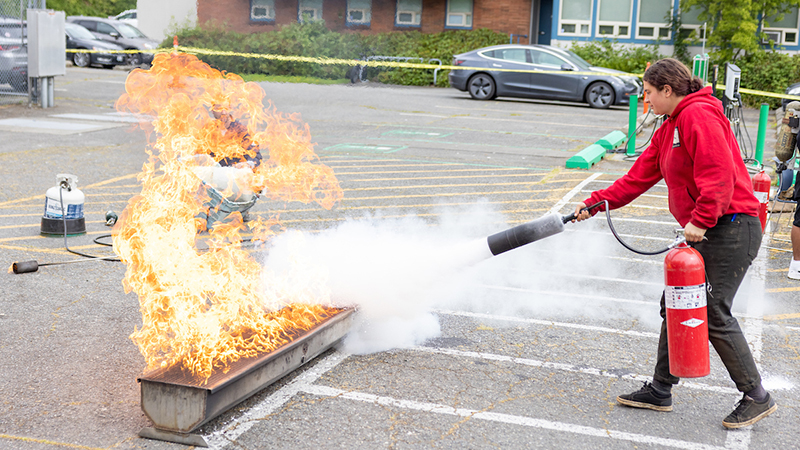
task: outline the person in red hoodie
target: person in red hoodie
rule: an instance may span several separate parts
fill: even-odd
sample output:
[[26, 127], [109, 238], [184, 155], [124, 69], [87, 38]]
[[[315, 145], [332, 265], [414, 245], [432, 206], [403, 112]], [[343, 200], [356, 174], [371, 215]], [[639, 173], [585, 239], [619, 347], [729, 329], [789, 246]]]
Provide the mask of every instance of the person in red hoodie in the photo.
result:
[[[756, 256], [762, 239], [761, 225], [758, 216], [759, 203], [753, 193], [751, 179], [740, 153], [740, 149], [719, 101], [699, 78], [693, 77], [687, 67], [677, 60], [669, 58], [657, 61], [644, 74], [644, 91], [655, 114], [667, 116], [653, 137], [652, 142], [627, 173], [606, 189], [596, 191], [575, 209], [577, 221], [586, 220], [604, 206], [591, 212], [581, 211], [588, 205], [607, 200], [610, 209], [619, 208], [629, 203], [663, 179], [668, 189], [669, 210], [684, 230], [685, 239], [703, 256], [706, 272], [709, 340], [725, 365], [732, 379], [743, 396], [733, 412], [722, 421], [725, 428], [740, 428], [757, 422], [778, 409], [775, 401], [762, 385], [761, 377], [740, 326], [731, 313], [732, 302], [749, 266]], [[666, 328], [665, 298], [663, 294], [660, 302], [662, 322], [655, 369], [652, 383], [645, 382], [641, 390], [616, 397], [619, 404], [662, 411], [672, 411], [671, 387], [680, 381], [670, 373]]]

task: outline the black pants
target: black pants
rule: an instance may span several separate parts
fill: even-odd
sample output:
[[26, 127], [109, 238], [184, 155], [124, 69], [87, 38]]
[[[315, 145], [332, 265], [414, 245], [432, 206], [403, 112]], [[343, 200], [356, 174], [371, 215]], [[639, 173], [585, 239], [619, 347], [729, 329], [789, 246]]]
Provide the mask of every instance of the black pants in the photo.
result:
[[[736, 319], [732, 316], [731, 309], [734, 297], [743, 279], [748, 268], [756, 256], [762, 239], [761, 225], [758, 218], [742, 214], [722, 216], [715, 227], [708, 229], [705, 236], [709, 239], [692, 245], [704, 258], [706, 274], [709, 340], [725, 365], [738, 390], [744, 392], [752, 390], [761, 383], [761, 378], [747, 343]], [[666, 384], [677, 384], [680, 378], [670, 375], [667, 336], [665, 299], [662, 293], [661, 302], [661, 311], [662, 323], [654, 379]]]

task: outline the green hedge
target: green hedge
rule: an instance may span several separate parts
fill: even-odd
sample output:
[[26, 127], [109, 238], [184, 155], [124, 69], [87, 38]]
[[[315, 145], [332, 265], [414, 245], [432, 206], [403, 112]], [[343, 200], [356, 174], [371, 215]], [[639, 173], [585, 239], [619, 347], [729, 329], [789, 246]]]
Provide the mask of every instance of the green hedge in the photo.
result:
[[[204, 29], [196, 28], [180, 30], [176, 33], [181, 46], [236, 52], [350, 59], [356, 60], [368, 56], [402, 56], [440, 59], [444, 65], [450, 65], [453, 55], [487, 46], [508, 42], [507, 35], [486, 29], [466, 31], [456, 30], [433, 34], [424, 34], [417, 31], [384, 33], [373, 35], [364, 35], [356, 33], [339, 33], [328, 30], [322, 22], [294, 23], [271, 32], [244, 34], [228, 31], [225, 26], [217, 26]], [[295, 62], [288, 62], [236, 56], [214, 56], [198, 55], [198, 57], [217, 69], [240, 74], [256, 74], [306, 76], [328, 79], [344, 79], [351, 67]], [[433, 70], [369, 68], [368, 79], [386, 83], [408, 85], [430, 85], [433, 80]], [[438, 86], [448, 86], [446, 70], [438, 74]], [[170, 47], [173, 41], [171, 37], [163, 42], [162, 47]]]
[[[741, 70], [741, 86], [748, 89], [783, 94], [788, 86], [800, 80], [800, 55], [790, 55], [766, 50], [749, 54], [734, 62]], [[653, 62], [664, 57], [660, 55], [658, 46], [624, 47], [607, 40], [581, 43], [574, 43], [570, 49], [594, 65], [639, 74], [643, 73], [648, 61]], [[781, 99], [777, 98], [742, 94], [742, 100], [745, 105], [754, 107], [766, 102], [773, 110], [781, 105]], [[724, 85], [725, 63], [711, 60], [710, 64], [719, 64], [718, 85]], [[709, 82], [711, 75], [711, 70], [709, 70]], [[718, 90], [717, 97], [722, 94]]]
[[658, 45], [650, 45], [631, 47], [622, 46], [605, 39], [600, 41], [580, 42], [574, 42], [569, 49], [595, 66], [624, 71], [629, 73], [640, 74], [644, 72], [647, 62], [652, 62], [661, 58]]
[[[734, 63], [741, 69], [741, 87], [751, 89], [781, 94], [785, 93], [786, 88], [793, 83], [800, 81], [800, 55], [790, 55], [769, 51], [762, 51], [747, 55]], [[762, 103], [768, 103], [771, 109], [778, 108], [781, 104], [781, 98], [764, 97], [746, 94], [742, 94], [742, 100], [745, 105], [756, 107]], [[724, 84], [724, 65], [720, 65], [718, 84]]]

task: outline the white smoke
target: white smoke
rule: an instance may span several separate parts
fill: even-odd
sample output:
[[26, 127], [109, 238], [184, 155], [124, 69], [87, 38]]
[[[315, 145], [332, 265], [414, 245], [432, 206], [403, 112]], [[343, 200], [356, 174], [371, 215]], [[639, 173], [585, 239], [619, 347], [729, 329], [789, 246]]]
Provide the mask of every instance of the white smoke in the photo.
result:
[[[620, 247], [604, 234], [584, 232], [602, 228], [598, 220], [566, 225], [568, 231], [477, 263], [490, 255], [485, 237], [510, 227], [504, 217], [484, 203], [465, 208], [440, 211], [436, 223], [432, 224], [413, 214], [397, 220], [373, 216], [348, 220], [338, 227], [318, 233], [292, 231], [274, 238], [265, 260], [265, 283], [270, 294], [298, 301], [330, 301], [339, 306], [358, 306], [354, 328], [345, 339], [346, 352], [360, 354], [413, 346], [440, 335], [439, 321], [433, 312], [436, 308], [506, 315], [534, 314], [552, 316], [590, 315], [595, 319], [614, 316], [621, 311], [635, 318], [648, 318], [655, 330], [659, 322], [658, 309], [659, 286], [648, 288], [637, 294], [628, 286], [617, 287], [614, 292], [600, 292], [585, 275], [619, 276], [610, 260], [602, 256]], [[607, 302], [597, 302], [593, 297], [623, 298], [640, 298], [651, 302], [654, 307], [624, 304], [614, 311], [609, 311]]]

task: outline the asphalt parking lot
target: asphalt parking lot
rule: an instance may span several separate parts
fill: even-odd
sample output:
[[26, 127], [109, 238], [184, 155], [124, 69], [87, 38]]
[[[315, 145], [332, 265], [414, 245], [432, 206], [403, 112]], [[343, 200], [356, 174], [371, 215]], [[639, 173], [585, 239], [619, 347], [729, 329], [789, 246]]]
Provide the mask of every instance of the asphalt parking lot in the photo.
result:
[[[565, 161], [576, 152], [627, 123], [628, 109], [594, 110], [585, 105], [505, 99], [479, 103], [454, 90], [383, 86], [370, 84], [322, 86], [265, 83], [261, 85], [276, 108], [308, 124], [320, 161], [334, 169], [345, 198], [329, 211], [307, 205], [258, 202], [254, 214], [279, 214], [287, 230], [305, 233], [310, 244], [297, 255], [312, 262], [333, 261], [342, 284], [366, 317], [343, 343], [197, 430], [216, 449], [331, 448], [588, 448], [774, 449], [795, 447], [800, 413], [800, 308], [797, 301], [800, 284], [787, 279], [789, 215], [771, 218], [769, 234], [733, 305], [766, 383], [779, 405], [777, 412], [753, 426], [730, 432], [720, 424], [740, 397], [713, 351], [709, 377], [683, 380], [674, 390], [675, 411], [666, 414], [617, 406], [615, 396], [637, 389], [652, 373], [659, 327], [658, 302], [663, 285], [662, 256], [644, 257], [627, 251], [613, 240], [603, 217], [567, 226], [563, 233], [424, 282], [408, 269], [430, 256], [551, 212], [567, 214], [593, 190], [608, 186], [633, 163], [613, 154], [589, 170], [565, 170]], [[125, 267], [119, 262], [94, 261], [43, 267], [29, 274], [0, 273], [0, 449], [184, 449], [184, 445], [139, 438], [138, 431], [151, 424], [140, 409], [138, 379], [145, 362], [129, 336], [142, 321], [136, 294], [125, 292], [121, 282]], [[70, 248], [99, 255], [111, 254], [92, 240], [112, 232], [103, 222], [107, 210], [121, 211], [140, 187], [137, 177], [146, 158], [147, 136], [113, 108], [124, 88], [126, 71], [68, 68], [66, 77], [56, 79], [55, 108], [0, 107], [0, 168], [0, 253], [6, 268], [16, 261], [61, 262], [73, 260], [62, 240], [39, 234], [45, 192], [59, 173], [75, 173], [86, 198], [87, 235], [69, 238]], [[628, 206], [612, 213], [617, 231], [634, 246], [652, 250], [672, 242], [677, 225], [668, 212], [663, 182]], [[747, 110], [744, 118], [754, 139], [758, 112]], [[269, 267], [269, 254], [253, 251], [252, 256]]]

